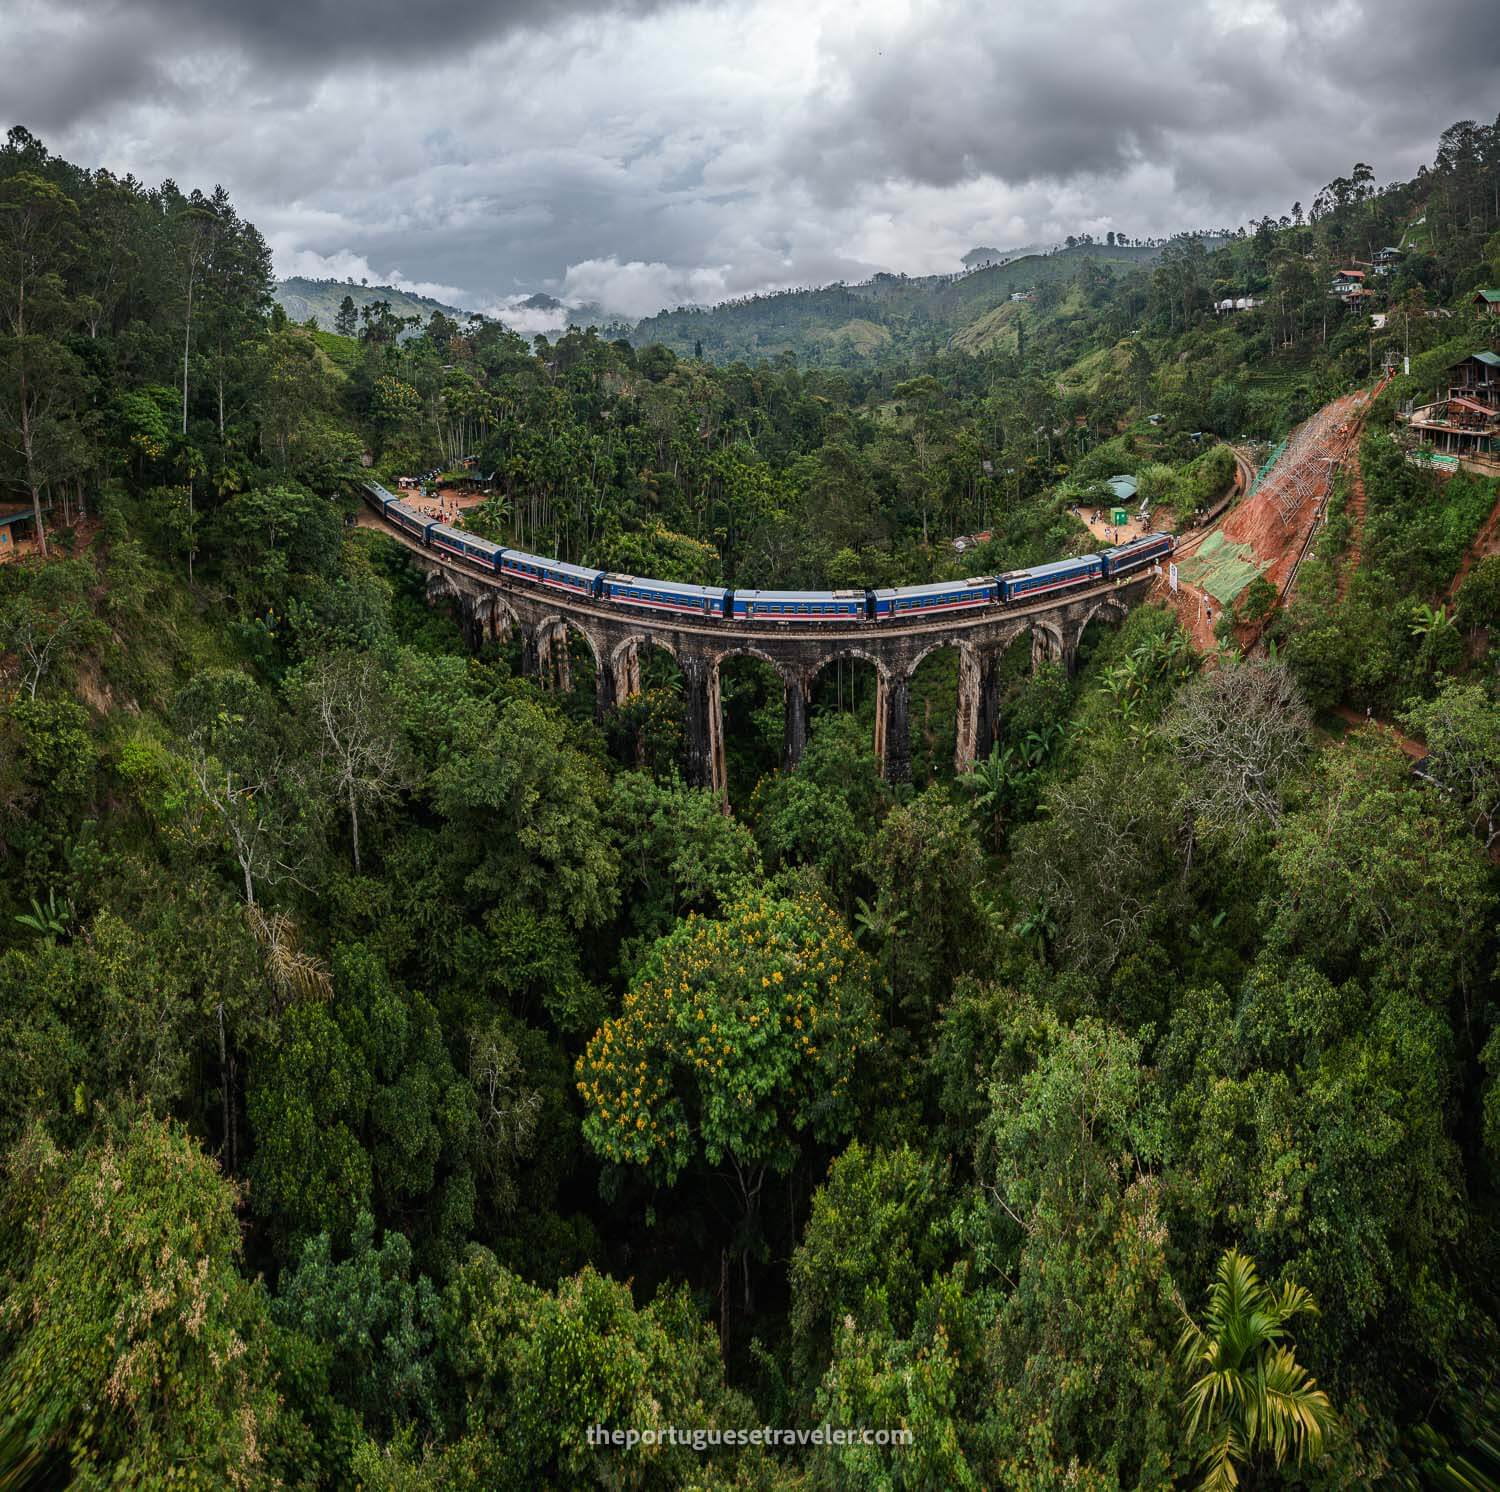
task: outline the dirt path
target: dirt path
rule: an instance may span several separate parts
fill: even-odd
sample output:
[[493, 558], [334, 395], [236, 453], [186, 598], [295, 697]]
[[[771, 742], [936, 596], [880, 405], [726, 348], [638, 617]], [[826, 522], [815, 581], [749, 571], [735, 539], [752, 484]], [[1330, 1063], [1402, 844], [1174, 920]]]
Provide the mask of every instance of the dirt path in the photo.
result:
[[1195, 650], [1201, 654], [1214, 654], [1218, 645], [1213, 629], [1222, 609], [1217, 601], [1201, 589], [1181, 580], [1177, 594], [1172, 593], [1167, 577], [1163, 576], [1152, 589], [1150, 598], [1169, 606], [1176, 614], [1179, 622]]
[[1425, 745], [1405, 735], [1390, 723], [1368, 714], [1362, 715], [1350, 707], [1341, 705], [1334, 712], [1342, 719], [1356, 728], [1372, 725], [1389, 735], [1404, 753], [1414, 761], [1424, 761], [1428, 754]]
[[1359, 462], [1357, 439], [1351, 449], [1348, 460], [1351, 481], [1347, 511], [1350, 521], [1350, 534], [1348, 552], [1337, 576], [1337, 598], [1343, 600], [1350, 579], [1361, 563], [1363, 531], [1366, 509], [1366, 493]]
[[1456, 574], [1446, 593], [1446, 598], [1451, 600], [1475, 564], [1481, 559], [1500, 551], [1500, 499], [1495, 506], [1464, 554]]

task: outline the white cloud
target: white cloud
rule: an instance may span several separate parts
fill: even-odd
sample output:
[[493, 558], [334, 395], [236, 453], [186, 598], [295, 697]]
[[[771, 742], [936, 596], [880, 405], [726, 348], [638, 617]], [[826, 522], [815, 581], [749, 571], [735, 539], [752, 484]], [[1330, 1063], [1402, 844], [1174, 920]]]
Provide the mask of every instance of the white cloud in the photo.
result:
[[464, 310], [472, 309], [472, 298], [467, 291], [454, 286], [409, 278], [398, 269], [381, 272], [375, 270], [366, 257], [345, 249], [327, 255], [306, 248], [294, 249], [273, 249], [273, 260], [278, 278], [298, 276], [314, 279], [364, 281], [373, 286], [386, 286], [435, 299]]

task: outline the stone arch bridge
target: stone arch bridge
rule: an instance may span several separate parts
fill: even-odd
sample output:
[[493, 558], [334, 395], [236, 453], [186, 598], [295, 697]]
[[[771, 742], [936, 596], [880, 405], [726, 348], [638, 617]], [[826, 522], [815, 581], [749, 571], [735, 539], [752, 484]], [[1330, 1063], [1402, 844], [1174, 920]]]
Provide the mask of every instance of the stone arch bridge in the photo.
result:
[[1024, 634], [1030, 633], [1032, 664], [1058, 659], [1071, 671], [1084, 629], [1096, 618], [1122, 620], [1129, 607], [1145, 597], [1153, 578], [1150, 570], [1028, 606], [998, 608], [903, 623], [826, 624], [765, 621], [751, 624], [634, 614], [614, 605], [511, 583], [474, 564], [428, 548], [383, 522], [376, 525], [403, 544], [428, 575], [427, 598], [456, 605], [470, 646], [520, 636], [524, 671], [554, 688], [571, 689], [568, 631], [584, 638], [595, 662], [600, 717], [640, 689], [640, 648], [659, 646], [675, 657], [685, 679], [687, 764], [690, 783], [724, 793], [726, 781], [719, 671], [725, 659], [748, 654], [774, 667], [783, 684], [785, 707], [783, 764], [794, 767], [806, 743], [809, 700], [814, 680], [824, 667], [842, 658], [872, 663], [877, 677], [875, 752], [889, 781], [910, 778], [908, 703], [910, 682], [918, 665], [934, 650], [952, 646], [959, 654], [955, 768], [962, 773], [990, 751], [998, 722], [998, 666], [1001, 656]]

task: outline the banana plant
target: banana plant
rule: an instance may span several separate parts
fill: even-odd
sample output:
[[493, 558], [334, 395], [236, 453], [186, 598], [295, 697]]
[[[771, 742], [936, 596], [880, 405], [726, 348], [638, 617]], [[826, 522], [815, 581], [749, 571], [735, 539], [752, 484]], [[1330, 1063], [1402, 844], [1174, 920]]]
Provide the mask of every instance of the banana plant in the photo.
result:
[[16, 922], [46, 937], [59, 938], [66, 936], [73, 913], [72, 903], [66, 900], [58, 902], [55, 891], [49, 890], [46, 903], [42, 903], [33, 896], [30, 912], [15, 915]]

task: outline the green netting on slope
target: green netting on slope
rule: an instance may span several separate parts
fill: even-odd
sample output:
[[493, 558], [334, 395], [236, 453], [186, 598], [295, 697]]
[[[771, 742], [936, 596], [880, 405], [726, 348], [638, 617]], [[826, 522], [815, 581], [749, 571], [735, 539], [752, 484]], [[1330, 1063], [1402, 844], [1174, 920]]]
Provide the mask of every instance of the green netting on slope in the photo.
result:
[[1179, 572], [1182, 578], [1207, 592], [1222, 605], [1228, 605], [1265, 567], [1257, 563], [1252, 546], [1227, 540], [1221, 531], [1215, 531], [1208, 536], [1194, 554], [1179, 562]]
[[1266, 477], [1285, 452], [1289, 442], [1289, 438], [1283, 438], [1269, 453], [1255, 475], [1247, 491], [1246, 496], [1252, 495], [1259, 489]]

